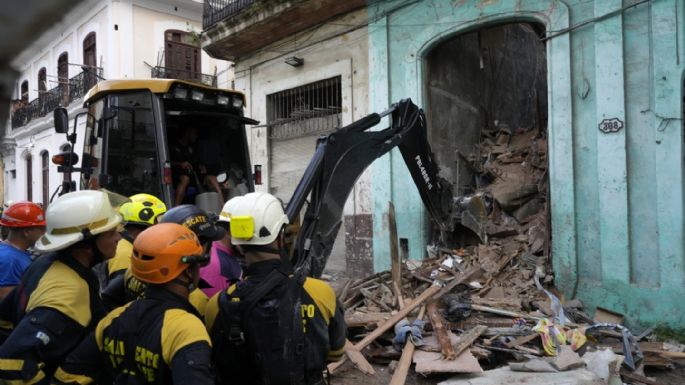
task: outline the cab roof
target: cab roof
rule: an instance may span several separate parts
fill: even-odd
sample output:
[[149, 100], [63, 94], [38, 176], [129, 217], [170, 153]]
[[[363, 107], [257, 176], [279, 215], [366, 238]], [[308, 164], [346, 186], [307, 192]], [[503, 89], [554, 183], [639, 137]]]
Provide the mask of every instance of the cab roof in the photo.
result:
[[98, 83], [88, 91], [84, 98], [84, 103], [89, 103], [92, 99], [97, 99], [107, 94], [120, 91], [135, 90], [142, 90], [146, 89], [154, 93], [166, 93], [170, 91], [175, 84], [182, 84], [190, 88], [210, 90], [240, 96], [245, 103], [245, 97], [242, 92], [233, 90], [216, 88], [205, 85], [178, 79], [121, 79], [119, 80], [106, 80]]

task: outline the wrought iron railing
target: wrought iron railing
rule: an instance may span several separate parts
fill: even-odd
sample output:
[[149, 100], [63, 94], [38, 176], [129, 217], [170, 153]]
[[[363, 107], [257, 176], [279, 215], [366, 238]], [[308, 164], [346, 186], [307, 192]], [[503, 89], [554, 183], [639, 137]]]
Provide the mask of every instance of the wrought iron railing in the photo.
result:
[[102, 69], [89, 69], [71, 78], [66, 82], [61, 84], [47, 91], [42, 91], [40, 96], [23, 106], [19, 105], [22, 101], [17, 101], [12, 112], [11, 125], [13, 129], [24, 126], [32, 120], [36, 118], [45, 116], [52, 112], [55, 108], [60, 106], [65, 107], [80, 98], [102, 78]]
[[205, 0], [203, 11], [203, 29], [208, 29], [222, 20], [231, 17], [256, 1], [257, 0]]
[[156, 78], [177, 79], [190, 81], [203, 84], [214, 87], [217, 87], [217, 77], [212, 75], [204, 74], [197, 72], [156, 66], [151, 69], [151, 77]]

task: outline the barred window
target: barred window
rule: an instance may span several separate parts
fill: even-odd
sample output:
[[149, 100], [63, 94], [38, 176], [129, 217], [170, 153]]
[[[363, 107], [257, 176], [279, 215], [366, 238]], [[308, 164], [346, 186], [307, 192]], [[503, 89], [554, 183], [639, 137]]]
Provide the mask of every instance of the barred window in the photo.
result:
[[340, 127], [341, 123], [342, 98], [341, 93], [341, 77], [337, 76], [273, 94], [267, 96], [267, 125], [270, 127], [270, 139], [289, 139], [319, 133], [325, 133]]

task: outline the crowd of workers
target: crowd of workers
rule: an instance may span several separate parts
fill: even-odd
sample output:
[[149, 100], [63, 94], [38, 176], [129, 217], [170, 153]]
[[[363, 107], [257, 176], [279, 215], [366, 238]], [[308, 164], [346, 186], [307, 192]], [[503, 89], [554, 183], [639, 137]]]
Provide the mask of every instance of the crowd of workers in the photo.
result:
[[67, 193], [51, 203], [46, 211], [33, 202], [17, 202], [4, 209], [0, 224], [8, 233], [0, 245], [0, 383], [15, 384], [302, 384], [323, 384], [325, 363], [342, 358], [346, 334], [343, 311], [331, 287], [322, 281], [292, 273], [288, 268], [284, 231], [288, 221], [280, 201], [268, 193], [251, 193], [228, 200], [218, 216], [191, 205], [179, 205], [167, 211], [165, 204], [153, 195], [138, 194], [123, 202], [111, 193], [89, 190]]

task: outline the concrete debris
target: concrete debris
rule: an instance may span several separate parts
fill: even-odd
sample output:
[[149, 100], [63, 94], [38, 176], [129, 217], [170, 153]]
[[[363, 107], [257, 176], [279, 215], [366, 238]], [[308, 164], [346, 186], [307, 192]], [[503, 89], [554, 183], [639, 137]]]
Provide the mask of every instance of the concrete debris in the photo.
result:
[[619, 367], [623, 360], [622, 356], [617, 355], [609, 349], [599, 350], [591, 352], [587, 352], [582, 358], [586, 365], [586, 368], [607, 383], [613, 378], [617, 377], [616, 369]]
[[562, 373], [545, 373], [523, 372], [516, 372], [507, 367], [486, 371], [479, 375], [459, 376], [438, 383], [438, 385], [499, 385], [503, 384], [512, 385], [606, 385], [606, 383], [599, 378], [593, 373], [585, 369], [578, 369]]
[[[416, 349], [420, 349], [414, 352], [413, 361], [416, 364], [415, 371], [421, 374], [438, 373], [480, 373], [483, 371], [477, 359], [468, 349], [462, 352], [453, 360], [449, 360], [443, 359], [438, 340], [434, 335], [426, 338], [423, 345]], [[460, 339], [454, 333], [450, 333], [450, 338], [453, 345], [457, 345]]]

